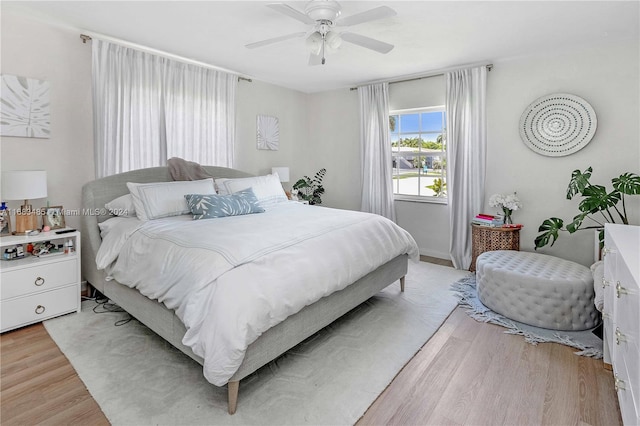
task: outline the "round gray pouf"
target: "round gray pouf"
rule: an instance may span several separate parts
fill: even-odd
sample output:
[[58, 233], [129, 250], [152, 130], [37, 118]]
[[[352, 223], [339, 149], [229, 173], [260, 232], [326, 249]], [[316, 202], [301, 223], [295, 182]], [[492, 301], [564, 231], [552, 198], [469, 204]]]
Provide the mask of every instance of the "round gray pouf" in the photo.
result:
[[505, 250], [484, 252], [477, 258], [476, 269], [476, 281], [478, 296], [481, 302], [490, 309], [508, 318], [527, 324], [548, 329], [572, 331], [591, 329], [599, 324], [599, 316], [594, 304], [593, 278], [590, 269], [577, 263], [552, 256], [535, 253]]

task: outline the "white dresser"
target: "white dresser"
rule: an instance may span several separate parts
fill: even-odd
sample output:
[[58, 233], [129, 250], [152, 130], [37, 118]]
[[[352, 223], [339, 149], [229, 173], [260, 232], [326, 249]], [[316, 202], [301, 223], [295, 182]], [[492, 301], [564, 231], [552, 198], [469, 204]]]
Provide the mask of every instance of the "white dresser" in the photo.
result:
[[603, 314], [604, 320], [604, 362], [612, 364], [617, 394], [624, 425], [640, 425], [640, 253], [640, 226], [605, 224], [605, 246], [603, 251], [605, 267], [603, 283], [605, 287], [605, 294]]
[[[0, 261], [0, 333], [64, 314], [80, 310], [80, 293], [81, 289], [80, 270], [80, 233], [76, 231], [63, 234], [56, 234], [52, 231], [34, 236], [4, 236], [0, 238], [1, 256], [7, 249], [12, 250], [19, 245], [24, 249], [25, 257], [20, 259]], [[28, 255], [27, 250], [29, 243], [34, 244], [50, 242], [56, 246], [62, 246], [60, 251], [39, 257]], [[73, 244], [73, 249], [66, 248], [70, 240]]]

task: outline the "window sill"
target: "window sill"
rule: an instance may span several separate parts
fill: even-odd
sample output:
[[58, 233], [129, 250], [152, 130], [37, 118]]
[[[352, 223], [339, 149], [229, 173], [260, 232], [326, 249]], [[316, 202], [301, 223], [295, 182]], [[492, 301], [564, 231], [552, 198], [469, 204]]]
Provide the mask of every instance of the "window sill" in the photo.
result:
[[394, 201], [412, 202], [421, 203], [426, 203], [446, 205], [448, 204], [448, 198], [436, 197], [420, 196], [404, 195], [394, 194]]

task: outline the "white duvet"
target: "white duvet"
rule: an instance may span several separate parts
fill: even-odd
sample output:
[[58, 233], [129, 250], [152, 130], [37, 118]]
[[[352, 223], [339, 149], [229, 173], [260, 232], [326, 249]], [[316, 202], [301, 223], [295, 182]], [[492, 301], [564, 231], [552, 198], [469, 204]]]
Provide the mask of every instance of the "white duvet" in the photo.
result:
[[390, 221], [378, 215], [283, 202], [265, 213], [205, 220], [191, 220], [191, 215], [143, 222], [133, 219], [114, 218], [102, 224], [103, 241], [96, 259], [98, 266], [119, 282], [136, 289], [149, 298], [159, 300], [175, 312], [187, 328], [183, 343], [204, 359], [204, 375], [209, 382], [219, 386], [226, 384], [242, 363], [247, 347], [264, 332], [303, 308], [336, 291], [340, 290], [397, 256], [406, 253], [414, 260], [418, 258], [418, 248], [410, 234]]

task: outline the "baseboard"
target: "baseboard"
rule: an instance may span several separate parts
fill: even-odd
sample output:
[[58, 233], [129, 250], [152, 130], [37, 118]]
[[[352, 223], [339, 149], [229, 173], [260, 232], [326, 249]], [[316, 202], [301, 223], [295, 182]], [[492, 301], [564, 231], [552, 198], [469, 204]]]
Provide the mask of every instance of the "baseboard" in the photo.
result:
[[438, 258], [444, 260], [449, 261], [451, 260], [450, 256], [448, 252], [443, 252], [431, 249], [421, 248], [419, 248], [419, 251], [420, 255], [425, 256]]

